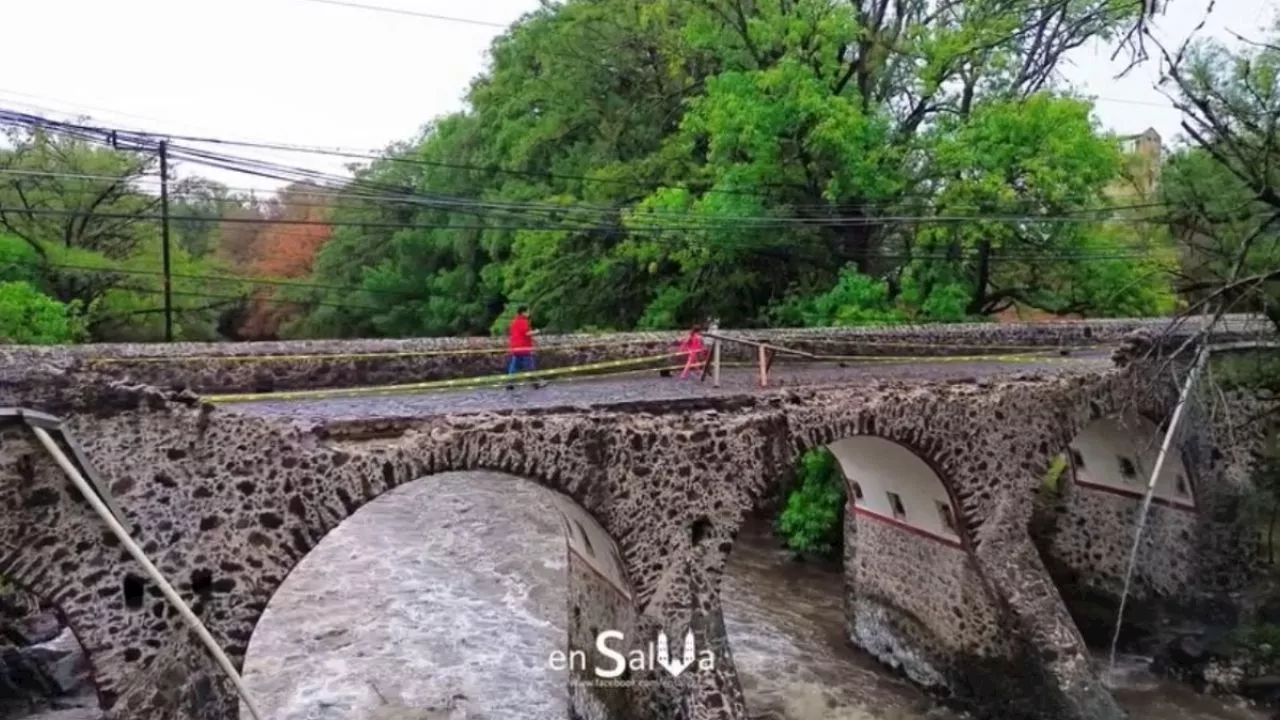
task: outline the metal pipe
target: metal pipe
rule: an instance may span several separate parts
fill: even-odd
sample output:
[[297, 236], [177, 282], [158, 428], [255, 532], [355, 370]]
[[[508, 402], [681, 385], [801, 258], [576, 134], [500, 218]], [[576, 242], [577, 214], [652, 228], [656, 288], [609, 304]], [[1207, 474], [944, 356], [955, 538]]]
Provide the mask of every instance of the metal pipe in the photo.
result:
[[229, 678], [255, 720], [262, 720], [262, 715], [253, 701], [239, 674], [225, 653], [218, 645], [207, 629], [136, 543], [116, 520], [79, 471], [70, 461], [43, 427], [31, 426], [33, 432], [88, 502], [165, 596], [178, 611], [189, 627], [196, 633]]
[[718, 321], [711, 324], [713, 343], [712, 351], [713, 387], [720, 388], [721, 354], [721, 340], [714, 334], [718, 329]]
[[1114, 671], [1117, 653], [1117, 648], [1128, 594], [1141, 545], [1141, 539], [1159, 477], [1168, 456], [1187, 405], [1190, 394], [1200, 374], [1208, 362], [1210, 353], [1208, 345], [1202, 345], [1182, 387], [1178, 400], [1166, 431], [1140, 507], [1132, 546], [1130, 551], [1110, 652], [1110, 668]]

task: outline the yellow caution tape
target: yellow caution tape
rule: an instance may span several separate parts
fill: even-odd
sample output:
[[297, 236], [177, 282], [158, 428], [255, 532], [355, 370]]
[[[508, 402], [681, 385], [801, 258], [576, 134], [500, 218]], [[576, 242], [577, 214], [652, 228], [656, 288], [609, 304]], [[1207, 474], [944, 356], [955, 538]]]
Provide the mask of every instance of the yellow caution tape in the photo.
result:
[[890, 363], [897, 362], [918, 363], [967, 362], [1071, 362], [1082, 358], [1064, 357], [1051, 357], [1041, 354], [1021, 353], [1016, 354], [967, 355], [949, 356], [817, 356], [815, 362], [827, 363], [836, 362], [881, 362]]
[[586, 371], [645, 364], [674, 357], [683, 357], [683, 353], [670, 353], [653, 356], [606, 361], [595, 363], [511, 374], [502, 374], [407, 384], [349, 388], [285, 391], [266, 393], [248, 393], [205, 396], [204, 400], [215, 403], [227, 403], [281, 399], [321, 398], [334, 396], [394, 393], [428, 390], [465, 388], [469, 389], [483, 385], [503, 385], [524, 380], [563, 375]]
[[[863, 340], [850, 336], [821, 337], [808, 339], [798, 336], [789, 336], [781, 339], [793, 342], [805, 342], [818, 345], [825, 344], [866, 344], [886, 347], [957, 348], [974, 349], [997, 348], [1003, 350], [1040, 352], [1038, 351], [1055, 352], [1061, 349], [1082, 350], [1103, 347], [1102, 342], [1089, 345], [1045, 345], [1026, 345], [1008, 344], [996, 342], [982, 343], [913, 342], [907, 341]], [[766, 344], [761, 341], [752, 340], [751, 342]]]

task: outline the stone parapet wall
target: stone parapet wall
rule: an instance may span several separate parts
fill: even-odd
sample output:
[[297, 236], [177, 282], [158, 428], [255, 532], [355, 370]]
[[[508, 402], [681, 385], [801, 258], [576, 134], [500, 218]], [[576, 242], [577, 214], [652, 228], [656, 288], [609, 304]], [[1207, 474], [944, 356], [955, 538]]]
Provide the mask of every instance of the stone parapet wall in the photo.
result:
[[[60, 372], [171, 388], [186, 388], [202, 394], [241, 393], [419, 383], [496, 375], [505, 372], [505, 346], [502, 338], [419, 338], [415, 339], [329, 340], [241, 343], [110, 344], [48, 347], [0, 347], [0, 378], [40, 365]], [[1006, 324], [985, 323], [881, 327], [750, 330], [722, 330], [725, 337], [773, 344], [828, 358], [965, 356], [1001, 353], [1013, 354], [1118, 343], [1135, 331], [1167, 328], [1168, 319], [1136, 319]], [[656, 368], [678, 364], [677, 346], [682, 334], [673, 331], [600, 335], [560, 335], [539, 337], [536, 362], [539, 370], [614, 363], [582, 374]], [[752, 345], [726, 342], [721, 357], [726, 362], [755, 362], [757, 350]], [[1233, 315], [1231, 333], [1256, 333], [1261, 327]], [[800, 357], [779, 355], [778, 362], [804, 361]], [[1199, 327], [1194, 319], [1181, 330]], [[650, 363], [626, 362], [655, 357]]]
[[[1061, 344], [1085, 345], [1094, 342], [1117, 342], [1135, 330], [1169, 327], [1170, 318], [1136, 318], [1132, 319], [1100, 319], [1019, 323], [971, 323], [763, 329], [721, 329], [721, 335], [774, 342], [785, 339], [815, 342], [845, 341], [856, 344], [918, 343], [933, 346], [974, 344], [1055, 346]], [[306, 340], [211, 343], [180, 342], [170, 343], [107, 343], [66, 346], [6, 348], [17, 357], [64, 357], [83, 358], [106, 357], [175, 357], [345, 354], [350, 353], [439, 352], [488, 349], [500, 351], [505, 345], [505, 337], [431, 337], [427, 338]], [[596, 334], [577, 333], [540, 336], [536, 343], [545, 350], [562, 345], [576, 346], [600, 342], [624, 345], [676, 343], [684, 332], [657, 331]], [[1246, 315], [1225, 316], [1228, 331], [1243, 332], [1265, 331], [1269, 325], [1265, 320]], [[1201, 329], [1206, 319], [1194, 316], [1181, 323], [1179, 333]]]

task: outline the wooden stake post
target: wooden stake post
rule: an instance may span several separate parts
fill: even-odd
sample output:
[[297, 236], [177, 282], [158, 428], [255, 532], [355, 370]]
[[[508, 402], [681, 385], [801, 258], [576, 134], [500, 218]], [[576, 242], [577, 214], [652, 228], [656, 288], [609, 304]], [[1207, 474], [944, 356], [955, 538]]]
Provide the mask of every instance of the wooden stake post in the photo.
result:
[[[758, 374], [758, 386], [763, 387], [768, 387], [768, 376], [773, 362], [779, 353], [801, 357], [813, 360], [818, 360], [819, 356], [806, 352], [773, 345], [757, 341], [733, 338], [724, 338], [723, 340], [757, 348]], [[720, 352], [722, 339], [716, 333], [714, 324], [707, 335], [713, 339], [712, 351], [711, 368], [714, 375], [714, 385], [719, 388]], [[704, 367], [703, 378], [705, 379], [708, 370]]]

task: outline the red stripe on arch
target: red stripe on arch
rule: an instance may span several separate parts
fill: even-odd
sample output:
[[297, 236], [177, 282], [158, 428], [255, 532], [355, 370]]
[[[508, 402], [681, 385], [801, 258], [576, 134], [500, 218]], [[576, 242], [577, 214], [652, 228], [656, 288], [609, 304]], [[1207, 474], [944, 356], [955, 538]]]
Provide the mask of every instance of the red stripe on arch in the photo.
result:
[[893, 526], [929, 540], [936, 541], [957, 549], [964, 550], [960, 539], [947, 537], [882, 514], [857, 505], [852, 505], [852, 514], [864, 516]]

